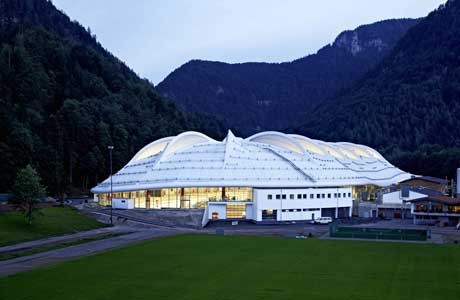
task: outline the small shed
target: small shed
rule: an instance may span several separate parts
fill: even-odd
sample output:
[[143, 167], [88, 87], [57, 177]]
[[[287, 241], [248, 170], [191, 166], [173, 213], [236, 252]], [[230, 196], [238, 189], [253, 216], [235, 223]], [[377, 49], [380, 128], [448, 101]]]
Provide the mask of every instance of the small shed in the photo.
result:
[[125, 198], [113, 198], [112, 201], [112, 208], [117, 209], [134, 209], [134, 201], [133, 199]]

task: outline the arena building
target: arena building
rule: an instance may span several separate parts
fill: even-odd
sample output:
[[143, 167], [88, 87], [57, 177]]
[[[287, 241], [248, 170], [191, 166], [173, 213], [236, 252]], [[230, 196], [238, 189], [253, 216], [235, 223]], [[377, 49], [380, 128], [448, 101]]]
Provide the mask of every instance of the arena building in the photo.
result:
[[[119, 171], [112, 178], [113, 198], [122, 198], [134, 202], [134, 207], [143, 209], [180, 208], [205, 208], [205, 219], [245, 219], [261, 222], [309, 220], [324, 216], [337, 217], [351, 216], [352, 212], [353, 200], [372, 198], [377, 188], [392, 185], [411, 178], [411, 174], [405, 172], [393, 166], [375, 150], [366, 146], [349, 143], [331, 143], [310, 139], [304, 136], [274, 132], [261, 132], [245, 139], [236, 137], [229, 131], [227, 137], [222, 141], [217, 141], [199, 132], [185, 132], [176, 136], [163, 138], [149, 144], [142, 149]], [[103, 205], [110, 205], [110, 177], [92, 189], [96, 200]]]

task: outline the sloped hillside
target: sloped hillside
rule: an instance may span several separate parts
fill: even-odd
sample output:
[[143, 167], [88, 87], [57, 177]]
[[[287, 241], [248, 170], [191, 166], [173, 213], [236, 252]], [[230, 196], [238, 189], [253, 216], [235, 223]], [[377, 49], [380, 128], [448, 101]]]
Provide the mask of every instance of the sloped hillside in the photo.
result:
[[333, 141], [342, 140], [363, 143], [377, 148], [389, 155], [393, 162], [409, 171], [442, 176], [453, 176], [455, 168], [460, 166], [460, 6], [460, 2], [451, 0], [433, 12], [408, 31], [388, 57], [364, 78], [347, 90], [323, 104], [310, 114], [303, 125], [291, 130], [314, 137]]
[[126, 163], [134, 153], [147, 143], [160, 137], [177, 134], [185, 130], [199, 130], [218, 138], [222, 130], [219, 124], [211, 119], [186, 113], [159, 95], [151, 83], [140, 78], [123, 63], [103, 48], [87, 30], [56, 9], [49, 0], [0, 0], [0, 191], [7, 191], [11, 184], [18, 169], [30, 163], [38, 169], [50, 193], [61, 193], [77, 188], [83, 192], [108, 174], [107, 156], [107, 145], [114, 144], [114, 169]]

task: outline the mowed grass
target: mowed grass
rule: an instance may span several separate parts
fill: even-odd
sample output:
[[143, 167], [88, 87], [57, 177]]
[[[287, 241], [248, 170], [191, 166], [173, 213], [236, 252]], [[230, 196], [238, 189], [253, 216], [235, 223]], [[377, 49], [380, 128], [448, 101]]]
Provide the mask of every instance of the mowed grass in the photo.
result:
[[64, 299], [109, 300], [122, 299], [333, 299], [418, 299], [460, 299], [460, 248], [456, 245], [441, 245], [319, 240], [303, 240], [275, 238], [200, 235], [185, 235], [153, 240], [140, 244], [33, 271], [0, 278], [0, 299]]
[[40, 210], [44, 214], [39, 216], [33, 221], [32, 225], [28, 225], [25, 221], [24, 216], [18, 212], [0, 213], [0, 246], [6, 245], [52, 236], [104, 227], [105, 225], [93, 219], [83, 215], [77, 211], [68, 207], [50, 207]]

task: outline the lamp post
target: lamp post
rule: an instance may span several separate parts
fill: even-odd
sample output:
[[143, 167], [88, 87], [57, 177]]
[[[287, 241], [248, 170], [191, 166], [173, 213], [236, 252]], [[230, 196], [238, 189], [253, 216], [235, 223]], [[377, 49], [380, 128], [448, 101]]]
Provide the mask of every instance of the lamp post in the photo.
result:
[[113, 145], [109, 145], [108, 148], [109, 152], [110, 168], [110, 224], [113, 225], [113, 191], [112, 174], [113, 174], [112, 167], [112, 151], [114, 148], [114, 146]]
[[336, 207], [335, 214], [335, 218], [338, 219], [338, 215], [339, 203], [338, 204], [339, 191], [338, 193], [339, 189], [337, 186], [336, 191], [335, 197], [336, 199]]

